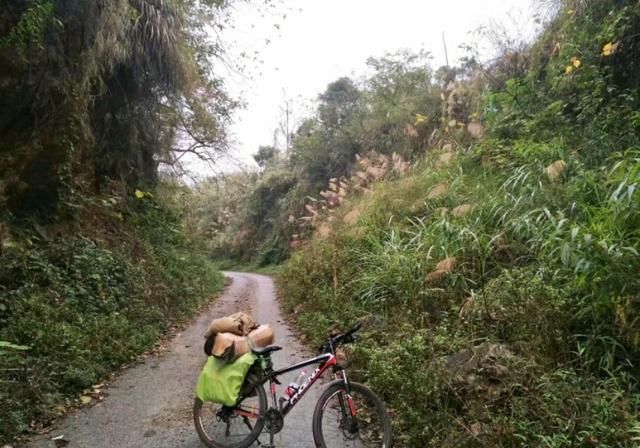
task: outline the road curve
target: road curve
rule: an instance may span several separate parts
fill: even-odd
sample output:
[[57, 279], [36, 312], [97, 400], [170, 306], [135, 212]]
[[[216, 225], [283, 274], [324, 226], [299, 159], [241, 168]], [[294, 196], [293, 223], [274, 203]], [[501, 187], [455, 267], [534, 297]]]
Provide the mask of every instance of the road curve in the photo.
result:
[[[276, 335], [275, 343], [285, 348], [273, 355], [275, 368], [299, 361], [310, 355], [297, 340], [283, 319], [276, 300], [273, 282], [270, 277], [255, 274], [228, 272], [224, 274], [231, 279], [231, 283], [209, 309], [198, 316], [167, 344], [167, 350], [161, 354], [147, 358], [145, 362], [126, 370], [112, 381], [107, 390], [106, 398], [96, 405], [82, 409], [63, 419], [50, 433], [36, 437], [24, 446], [31, 448], [47, 448], [56, 447], [53, 437], [64, 436], [68, 448], [202, 448], [192, 423], [191, 411], [197, 377], [206, 359], [202, 350], [203, 334], [211, 319], [242, 310], [251, 312], [258, 322], [272, 324]], [[311, 418], [316, 399], [322, 388], [315, 385], [286, 418], [283, 431], [276, 436], [276, 446], [284, 448], [312, 448]], [[283, 377], [283, 387], [295, 378], [296, 373]]]

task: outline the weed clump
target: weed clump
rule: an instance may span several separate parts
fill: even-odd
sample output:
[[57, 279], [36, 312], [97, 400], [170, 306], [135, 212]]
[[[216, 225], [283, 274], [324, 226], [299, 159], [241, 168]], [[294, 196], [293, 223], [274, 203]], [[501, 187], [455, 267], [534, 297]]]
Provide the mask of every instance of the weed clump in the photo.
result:
[[222, 286], [222, 276], [181, 230], [180, 215], [148, 197], [123, 202], [121, 198], [90, 198], [79, 209], [78, 214], [87, 214], [86, 218], [47, 227], [22, 225], [3, 241], [0, 259], [0, 369], [4, 373], [0, 385], [0, 407], [3, 411], [0, 427], [0, 440], [7, 443], [21, 433], [35, 429], [57, 417], [86, 389], [101, 381], [111, 372], [151, 347], [171, 324], [190, 316], [194, 310]]
[[382, 394], [392, 409], [399, 446], [450, 447], [469, 446], [632, 447], [640, 440], [638, 370], [640, 366], [639, 283], [640, 261], [640, 137], [637, 117], [640, 95], [637, 79], [640, 20], [638, 5], [613, 1], [567, 2], [528, 52], [529, 67], [516, 73], [498, 73], [500, 83], [482, 93], [482, 140], [456, 146], [457, 123], [449, 123], [447, 151], [430, 151], [405, 177], [372, 185], [370, 193], [348, 199], [342, 213], [359, 210], [358, 219], [332, 220], [326, 237], [313, 239], [296, 251], [280, 275], [279, 287], [288, 309], [296, 312], [299, 325], [318, 341], [332, 324], [347, 326], [355, 319], [367, 319], [368, 326], [351, 357], [352, 371]]

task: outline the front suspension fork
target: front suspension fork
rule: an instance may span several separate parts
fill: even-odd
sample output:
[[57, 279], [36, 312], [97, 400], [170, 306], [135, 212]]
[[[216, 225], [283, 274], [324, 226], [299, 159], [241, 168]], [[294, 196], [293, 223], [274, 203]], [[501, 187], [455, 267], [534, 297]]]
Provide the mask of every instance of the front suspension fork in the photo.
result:
[[346, 370], [342, 369], [341, 373], [342, 377], [345, 387], [346, 394], [339, 394], [339, 402], [341, 409], [342, 415], [346, 420], [350, 417], [355, 418], [357, 411], [356, 407], [351, 394], [351, 390], [349, 381], [347, 375]]

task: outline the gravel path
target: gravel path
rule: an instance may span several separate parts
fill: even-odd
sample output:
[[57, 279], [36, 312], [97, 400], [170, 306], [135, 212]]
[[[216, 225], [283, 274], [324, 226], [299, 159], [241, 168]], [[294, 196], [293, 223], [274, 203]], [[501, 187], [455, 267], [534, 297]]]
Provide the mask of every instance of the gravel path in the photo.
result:
[[[275, 331], [275, 343], [284, 347], [282, 351], [273, 354], [274, 366], [278, 368], [301, 360], [311, 355], [297, 340], [283, 319], [276, 300], [273, 282], [270, 277], [254, 274], [225, 272], [232, 282], [214, 304], [167, 344], [167, 350], [160, 355], [147, 358], [145, 362], [125, 371], [112, 381], [106, 392], [104, 401], [75, 413], [60, 422], [51, 433], [34, 438], [26, 447], [47, 448], [59, 446], [91, 448], [177, 448], [202, 448], [192, 423], [192, 405], [197, 377], [206, 359], [202, 350], [204, 333], [211, 319], [241, 310], [250, 311], [259, 323], [271, 323]], [[286, 418], [283, 431], [276, 436], [276, 446], [284, 448], [313, 448], [311, 420], [315, 403], [323, 385], [315, 385]], [[296, 377], [296, 372], [282, 378], [284, 387]], [[51, 439], [62, 435], [67, 443], [58, 441], [58, 445]]]

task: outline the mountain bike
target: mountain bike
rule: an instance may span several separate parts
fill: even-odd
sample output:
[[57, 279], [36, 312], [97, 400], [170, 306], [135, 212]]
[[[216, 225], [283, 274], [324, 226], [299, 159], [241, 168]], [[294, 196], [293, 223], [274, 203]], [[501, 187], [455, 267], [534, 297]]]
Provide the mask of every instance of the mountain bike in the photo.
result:
[[[336, 352], [338, 346], [355, 342], [355, 333], [362, 327], [358, 325], [345, 333], [330, 335], [320, 348], [318, 356], [278, 370], [274, 370], [270, 354], [283, 348], [275, 345], [251, 349], [257, 358], [244, 383], [237, 403], [232, 407], [206, 402], [196, 398], [193, 411], [195, 427], [200, 438], [209, 448], [246, 448], [252, 445], [274, 448], [274, 435], [280, 432], [284, 425], [284, 419], [316, 381], [330, 369], [337, 379], [328, 384], [316, 403], [312, 421], [313, 436], [316, 447], [362, 447], [390, 448], [392, 441], [391, 423], [383, 402], [366, 386], [348, 380], [346, 368], [337, 361]], [[284, 395], [277, 399], [278, 377], [311, 365], [318, 365], [313, 373], [297, 388], [287, 388]], [[263, 430], [270, 435], [268, 445], [258, 440]], [[264, 385], [269, 382], [269, 399], [265, 392]]]

